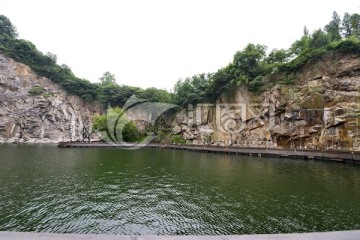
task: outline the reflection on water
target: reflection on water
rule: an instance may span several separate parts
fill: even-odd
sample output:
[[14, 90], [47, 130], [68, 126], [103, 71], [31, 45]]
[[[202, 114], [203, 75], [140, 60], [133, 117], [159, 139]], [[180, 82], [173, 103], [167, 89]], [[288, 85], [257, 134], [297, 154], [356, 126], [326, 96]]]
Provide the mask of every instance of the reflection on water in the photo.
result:
[[46, 145], [0, 145], [0, 231], [25, 231], [67, 233], [145, 234], [231, 234], [321, 231], [360, 229], [360, 167], [349, 165], [308, 161], [207, 154], [175, 150], [143, 149], [132, 151], [116, 149], [62, 149]]

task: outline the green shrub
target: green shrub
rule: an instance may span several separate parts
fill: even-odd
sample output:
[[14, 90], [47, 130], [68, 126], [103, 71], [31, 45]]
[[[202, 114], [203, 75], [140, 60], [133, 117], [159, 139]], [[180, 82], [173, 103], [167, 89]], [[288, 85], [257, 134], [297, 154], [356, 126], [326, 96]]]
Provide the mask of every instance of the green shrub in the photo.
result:
[[29, 92], [28, 92], [30, 96], [35, 96], [39, 95], [43, 93], [44, 89], [42, 86], [33, 86]]
[[350, 37], [345, 39], [341, 41], [338, 41], [330, 43], [327, 48], [330, 50], [342, 52], [347, 53], [360, 53], [360, 39], [357, 38], [353, 36]]
[[248, 89], [251, 91], [256, 92], [260, 90], [260, 89], [263, 85], [262, 81], [262, 77], [260, 76], [256, 78], [255, 79], [248, 83]]
[[170, 138], [170, 143], [181, 144], [185, 144], [186, 142], [186, 141], [183, 137], [182, 135], [171, 135]]
[[[125, 115], [125, 117], [120, 119], [123, 113], [122, 109], [118, 108], [113, 108], [115, 109], [108, 110], [108, 114], [101, 115], [93, 117], [93, 130], [97, 130], [104, 133], [103, 136], [103, 140], [116, 141], [121, 140], [121, 139], [113, 139], [113, 137], [118, 138], [117, 133], [118, 135], [120, 130], [122, 135], [122, 139], [127, 142], [139, 142], [144, 138], [144, 134], [138, 129], [134, 122], [128, 120]], [[111, 128], [114, 126], [108, 126], [108, 118], [111, 119], [109, 122], [113, 122], [115, 129], [108, 129]]]

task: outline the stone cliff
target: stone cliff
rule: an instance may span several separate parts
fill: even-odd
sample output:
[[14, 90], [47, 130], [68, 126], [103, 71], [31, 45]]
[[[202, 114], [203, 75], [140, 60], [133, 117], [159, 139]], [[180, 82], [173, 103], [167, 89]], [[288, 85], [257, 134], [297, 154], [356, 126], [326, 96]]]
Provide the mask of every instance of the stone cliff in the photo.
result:
[[[199, 104], [195, 106], [191, 106], [177, 113], [173, 120], [172, 129], [173, 134], [180, 134], [186, 139], [187, 143], [200, 144], [234, 145], [248, 147], [269, 147], [315, 149], [329, 149], [360, 150], [360, 66], [360, 56], [356, 54], [328, 54], [315, 63], [305, 65], [302, 70], [294, 74], [294, 83], [289, 85], [281, 84], [274, 85], [268, 82], [268, 89], [258, 94], [251, 93], [245, 88], [232, 89], [222, 95], [216, 104]], [[282, 79], [274, 79], [276, 83]]]
[[[226, 92], [213, 104], [205, 103], [183, 109], [175, 114], [167, 114], [162, 125], [171, 125], [172, 134], [180, 135], [190, 144], [203, 144], [230, 145], [248, 147], [260, 147], [283, 148], [360, 150], [360, 56], [356, 54], [327, 54], [315, 63], [305, 65], [301, 71], [293, 74], [293, 84], [283, 84], [280, 76], [276, 79], [264, 79], [268, 88], [258, 93], [249, 92], [245, 87], [231, 89]], [[76, 96], [68, 94], [55, 83], [50, 80], [36, 75], [30, 68], [0, 54], [0, 142], [53, 142], [82, 140], [82, 132], [84, 127], [91, 132], [91, 121], [94, 116], [101, 113], [101, 107], [96, 103], [89, 103]]]
[[0, 54], [0, 142], [52, 142], [82, 140], [82, 132], [84, 128], [91, 131], [91, 121], [93, 116], [101, 113], [101, 109], [98, 104], [85, 102], [80, 98], [76, 96], [68, 94], [56, 84], [48, 79], [38, 76], [28, 67]]

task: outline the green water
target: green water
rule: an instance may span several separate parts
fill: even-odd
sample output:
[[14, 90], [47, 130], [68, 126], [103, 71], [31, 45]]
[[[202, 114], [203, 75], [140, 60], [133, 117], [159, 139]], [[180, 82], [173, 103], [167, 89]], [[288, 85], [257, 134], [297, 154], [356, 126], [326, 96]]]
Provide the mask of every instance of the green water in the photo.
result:
[[141, 149], [134, 151], [115, 149], [60, 149], [54, 146], [40, 145], [27, 146], [21, 145], [0, 145], [0, 231], [25, 231], [65, 233], [140, 234], [235, 234], [301, 232], [360, 229], [360, 166], [308, 161], [207, 154], [176, 150]]

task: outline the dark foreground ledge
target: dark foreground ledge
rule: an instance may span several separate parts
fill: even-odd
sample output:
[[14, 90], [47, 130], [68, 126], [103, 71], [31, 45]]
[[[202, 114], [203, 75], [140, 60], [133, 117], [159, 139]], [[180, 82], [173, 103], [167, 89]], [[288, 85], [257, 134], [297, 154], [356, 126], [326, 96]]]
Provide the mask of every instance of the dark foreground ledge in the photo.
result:
[[[273, 157], [288, 158], [305, 159], [328, 161], [355, 163], [360, 164], [360, 151], [325, 151], [317, 150], [295, 149], [285, 149], [263, 148], [251, 148], [230, 146], [194, 145], [163, 144], [153, 143], [149, 143], [151, 144], [136, 146], [139, 147], [169, 149], [187, 150], [200, 152], [235, 155], [241, 155], [261, 157]], [[90, 143], [76, 142], [60, 142], [57, 147], [66, 148], [112, 148], [131, 149], [131, 145], [126, 145], [114, 144], [103, 142], [94, 142]]]
[[14, 232], [0, 232], [0, 239], [3, 240], [203, 240], [207, 239], [212, 240], [360, 240], [360, 230], [355, 230], [353, 231], [323, 232], [321, 233], [302, 233], [280, 234], [271, 234], [249, 235], [240, 235], [218, 236], [133, 236], [113, 235], [91, 234], [65, 234], [43, 233]]

